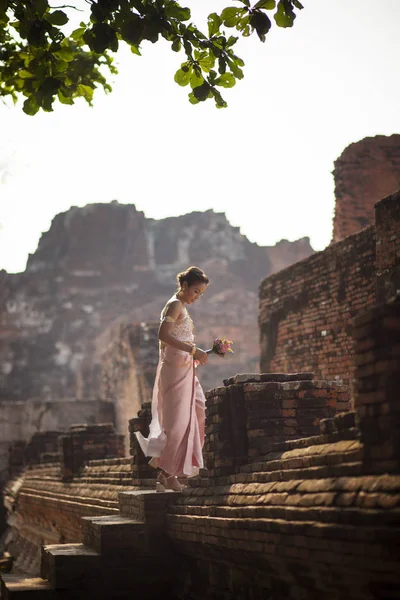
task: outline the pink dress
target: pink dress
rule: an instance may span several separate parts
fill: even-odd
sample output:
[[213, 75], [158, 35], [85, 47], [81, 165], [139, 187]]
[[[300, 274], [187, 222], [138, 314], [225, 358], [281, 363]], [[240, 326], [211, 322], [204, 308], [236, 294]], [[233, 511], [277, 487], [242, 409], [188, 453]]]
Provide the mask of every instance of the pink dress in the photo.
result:
[[[202, 450], [204, 442], [205, 416], [205, 397], [201, 386], [195, 374], [195, 361], [189, 353], [160, 342], [160, 352], [152, 399], [152, 418], [149, 437], [145, 438], [139, 431], [135, 434], [145, 455], [153, 458], [152, 465], [158, 466], [171, 475], [192, 477], [196, 475], [203, 466]], [[193, 322], [185, 307], [183, 317], [176, 320], [171, 332], [173, 336], [182, 341], [194, 342]], [[162, 321], [167, 308], [167, 304], [160, 315]]]

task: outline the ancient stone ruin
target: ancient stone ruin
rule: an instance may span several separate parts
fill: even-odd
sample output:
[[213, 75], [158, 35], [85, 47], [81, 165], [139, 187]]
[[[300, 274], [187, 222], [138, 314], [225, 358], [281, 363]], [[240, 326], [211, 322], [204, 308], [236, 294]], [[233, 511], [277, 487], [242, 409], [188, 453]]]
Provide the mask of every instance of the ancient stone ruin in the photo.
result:
[[400, 250], [398, 193], [381, 200], [375, 206], [375, 220], [374, 224], [312, 256], [265, 279], [260, 288], [261, 371], [296, 371], [302, 369], [310, 370], [319, 377], [352, 385], [356, 365], [354, 361], [355, 345], [352, 320], [362, 311], [381, 302], [394, 299], [400, 290], [399, 254]]
[[[257, 290], [261, 278], [313, 253], [308, 238], [291, 243], [283, 241], [271, 248], [250, 243], [237, 228], [231, 226], [224, 215], [210, 211], [157, 221], [147, 218], [133, 206], [113, 202], [72, 209], [55, 217], [49, 231], [42, 236], [37, 251], [29, 257], [26, 271], [17, 275], [0, 271], [0, 486], [6, 475], [8, 444], [22, 440], [27, 441], [38, 431], [67, 429], [75, 423], [113, 422], [118, 433], [128, 435], [128, 420], [136, 415], [142, 403], [149, 400], [158, 356], [156, 339], [159, 315], [166, 300], [175, 292], [175, 274], [197, 261], [213, 280], [208, 295], [191, 313], [199, 326], [198, 343], [208, 349], [215, 337], [224, 335], [235, 341], [236, 354], [229, 360], [232, 371], [253, 371], [258, 368], [259, 354], [257, 319]], [[214, 357], [201, 377], [206, 390], [222, 380], [227, 366]]]
[[[318, 253], [263, 279], [260, 289], [259, 316], [262, 368], [240, 373], [226, 369], [220, 382], [207, 391], [205, 467], [183, 492], [154, 492], [155, 474], [138, 447], [135, 430], [147, 434], [151, 415], [148, 392], [153, 375], [156, 326], [113, 322], [89, 339], [92, 348], [99, 348], [96, 370], [90, 362], [81, 366], [80, 386], [91, 377], [105, 393], [117, 398], [90, 401], [108, 416], [109, 404], [129, 429], [129, 449], [114, 418], [87, 424], [65, 423], [63, 430], [54, 427], [8, 445], [8, 477], [4, 497], [9, 529], [1, 540], [9, 573], [1, 576], [1, 599], [57, 600], [95, 597], [99, 599], [139, 597], [143, 599], [198, 600], [268, 598], [272, 600], [386, 600], [400, 598], [400, 438], [398, 434], [400, 422], [400, 191], [375, 203], [375, 223]], [[121, 400], [130, 388], [141, 402], [136, 416], [130, 419]]]
[[368, 226], [375, 225], [374, 206], [378, 200], [384, 198], [400, 188], [400, 135], [394, 134], [388, 137], [383, 135], [372, 137], [368, 137], [358, 142], [350, 144], [334, 163], [335, 195], [336, 200], [334, 217], [332, 243], [338, 242]]

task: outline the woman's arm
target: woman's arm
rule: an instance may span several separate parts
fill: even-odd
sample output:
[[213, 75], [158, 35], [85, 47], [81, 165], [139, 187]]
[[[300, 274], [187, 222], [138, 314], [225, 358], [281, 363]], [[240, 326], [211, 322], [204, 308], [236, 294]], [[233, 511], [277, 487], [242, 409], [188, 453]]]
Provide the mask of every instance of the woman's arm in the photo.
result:
[[[171, 332], [174, 326], [175, 321], [180, 317], [182, 305], [179, 300], [170, 302], [167, 311], [162, 320], [160, 326], [158, 336], [161, 342], [192, 354], [194, 344], [178, 340]], [[205, 351], [197, 347], [193, 357], [202, 364], [207, 363], [208, 356]]]
[[192, 351], [193, 344], [179, 340], [171, 334], [175, 322], [179, 317], [181, 313], [181, 302], [178, 300], [174, 300], [169, 305], [167, 311], [162, 320], [160, 326], [158, 336], [160, 341], [166, 344], [189, 353]]

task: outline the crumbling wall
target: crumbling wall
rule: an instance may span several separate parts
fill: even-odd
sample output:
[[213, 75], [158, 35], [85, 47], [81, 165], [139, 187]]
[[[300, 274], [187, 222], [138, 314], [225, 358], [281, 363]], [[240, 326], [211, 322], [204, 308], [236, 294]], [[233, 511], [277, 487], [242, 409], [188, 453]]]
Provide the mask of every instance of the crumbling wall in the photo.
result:
[[400, 287], [400, 215], [400, 193], [397, 192], [375, 204], [376, 225], [369, 227], [286, 269], [263, 280], [260, 289], [260, 303], [261, 371], [311, 371], [323, 379], [341, 381], [352, 385], [355, 369], [353, 330], [352, 320], [369, 307], [375, 306], [376, 302], [395, 297]]
[[336, 199], [332, 242], [338, 242], [366, 227], [374, 224], [374, 205], [381, 199], [397, 191], [400, 187], [400, 135], [395, 134], [388, 137], [381, 135], [367, 138], [349, 145], [335, 162], [335, 167], [333, 172], [335, 180], [335, 195]]

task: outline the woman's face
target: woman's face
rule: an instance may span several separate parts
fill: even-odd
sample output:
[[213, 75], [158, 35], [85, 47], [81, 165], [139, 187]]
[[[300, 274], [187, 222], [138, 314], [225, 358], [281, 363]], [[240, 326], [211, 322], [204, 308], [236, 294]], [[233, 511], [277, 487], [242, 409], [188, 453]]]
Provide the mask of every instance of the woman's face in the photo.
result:
[[206, 283], [199, 282], [192, 285], [188, 286], [186, 282], [184, 282], [180, 296], [180, 300], [188, 304], [192, 304], [201, 297], [206, 290], [208, 286]]

